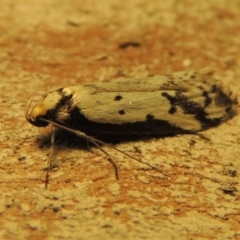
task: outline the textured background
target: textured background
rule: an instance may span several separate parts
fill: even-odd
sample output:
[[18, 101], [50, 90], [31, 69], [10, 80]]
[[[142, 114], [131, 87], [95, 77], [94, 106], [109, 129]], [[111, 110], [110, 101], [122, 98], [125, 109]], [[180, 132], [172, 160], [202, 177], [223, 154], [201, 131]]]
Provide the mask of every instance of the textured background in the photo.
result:
[[240, 92], [240, 0], [211, 0], [205, 1], [183, 0], [179, 1], [169, 0], [148, 1], [140, 0], [121, 1], [117, 0], [92, 1], [46, 0], [0, 0], [0, 84], [1, 88], [0, 155], [0, 239], [181, 239], [240, 239], [240, 188], [239, 183], [240, 161], [240, 115], [217, 127], [202, 133], [209, 141], [194, 135], [181, 135], [174, 137], [122, 142], [114, 146], [128, 153], [140, 158], [157, 167], [172, 177], [169, 181], [158, 173], [110, 149], [105, 148], [113, 157], [119, 168], [120, 181], [115, 180], [113, 170], [106, 157], [96, 147], [88, 150], [85, 143], [71, 143], [66, 139], [62, 141], [57, 150], [57, 158], [60, 163], [59, 168], [52, 171], [48, 190], [44, 190], [45, 170], [49, 154], [49, 137], [50, 128], [40, 129], [30, 125], [24, 118], [31, 99], [38, 100], [44, 94], [50, 90], [66, 86], [108, 80], [119, 76], [136, 77], [187, 69], [197, 69], [208, 67], [216, 70], [216, 76], [238, 96]]

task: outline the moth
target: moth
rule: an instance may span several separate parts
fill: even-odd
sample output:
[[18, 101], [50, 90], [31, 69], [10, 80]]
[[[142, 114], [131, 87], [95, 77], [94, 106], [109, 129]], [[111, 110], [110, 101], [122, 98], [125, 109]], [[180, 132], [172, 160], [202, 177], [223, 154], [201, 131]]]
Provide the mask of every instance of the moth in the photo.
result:
[[[91, 141], [107, 154], [101, 147], [104, 142], [92, 137], [96, 135], [117, 135], [121, 134], [132, 135], [173, 135], [185, 133], [195, 133], [216, 126], [230, 118], [234, 112], [233, 108], [234, 100], [231, 96], [231, 93], [227, 93], [222, 90], [219, 83], [213, 76], [213, 71], [206, 69], [196, 71], [182, 71], [164, 75], [154, 75], [142, 78], [115, 80], [109, 82], [95, 83], [63, 88], [50, 92], [28, 112], [26, 118], [28, 122], [38, 127], [44, 127], [51, 123], [55, 128], [59, 128]], [[113, 148], [121, 152], [121, 150]]]

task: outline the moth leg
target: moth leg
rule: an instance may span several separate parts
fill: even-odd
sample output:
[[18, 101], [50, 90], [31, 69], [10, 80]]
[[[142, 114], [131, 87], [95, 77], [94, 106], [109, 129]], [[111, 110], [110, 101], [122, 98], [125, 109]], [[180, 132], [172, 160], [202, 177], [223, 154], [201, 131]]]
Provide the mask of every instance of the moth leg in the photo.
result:
[[49, 183], [50, 174], [50, 170], [53, 168], [52, 164], [52, 160], [54, 157], [54, 152], [55, 140], [56, 132], [56, 128], [53, 124], [52, 128], [51, 139], [50, 156], [49, 156], [46, 170], [45, 183], [45, 188], [46, 190]]
[[167, 177], [171, 178], [170, 176], [163, 172], [158, 169], [150, 164], [149, 164], [146, 162], [134, 157], [129, 154], [126, 153], [121, 150], [110, 145], [104, 142], [93, 137], [89, 136], [82, 132], [74, 129], [72, 129], [57, 123], [47, 119], [42, 118], [41, 120], [45, 122], [51, 123], [54, 126], [72, 133], [91, 142], [95, 145], [110, 158], [107, 160], [112, 164], [115, 170], [115, 174], [117, 179], [118, 179], [118, 173], [116, 164], [115, 164], [110, 156], [99, 144], [101, 144], [109, 147], [116, 150], [117, 151], [130, 158], [134, 159], [134, 160], [146, 165], [164, 175]]
[[89, 140], [87, 140], [86, 138], [86, 145], [89, 152], [90, 150]]

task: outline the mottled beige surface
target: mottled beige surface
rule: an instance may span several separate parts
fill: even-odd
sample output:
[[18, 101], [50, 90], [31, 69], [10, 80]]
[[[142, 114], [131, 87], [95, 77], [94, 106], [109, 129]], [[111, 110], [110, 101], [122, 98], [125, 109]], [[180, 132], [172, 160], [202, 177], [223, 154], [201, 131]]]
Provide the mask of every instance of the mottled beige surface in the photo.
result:
[[[38, 99], [49, 90], [65, 86], [112, 79], [120, 76], [133, 77], [165, 73], [175, 70], [196, 69], [207, 67], [215, 69], [218, 77], [238, 96], [240, 92], [240, 0], [220, 0], [196, 1], [192, 0], [170, 1], [154, 1], [134, 0], [130, 1], [108, 0], [101, 1], [35, 0], [0, 0], [0, 65], [1, 107], [0, 138], [1, 142], [0, 163], [0, 239], [155, 239], [240, 239], [240, 188], [239, 183], [240, 161], [240, 119], [239, 115], [218, 127], [202, 132], [209, 141], [193, 135], [134, 141], [128, 141], [115, 145], [120, 149], [157, 167], [172, 177], [168, 180], [158, 173], [110, 149], [105, 148], [113, 157], [119, 168], [120, 181], [115, 180], [112, 167], [98, 149], [92, 148], [88, 152], [85, 143], [72, 146], [66, 140], [62, 143], [57, 155], [58, 160], [62, 162], [57, 170], [52, 171], [48, 190], [44, 190], [45, 170], [49, 154], [49, 144], [44, 140], [51, 129], [39, 129], [30, 125], [24, 118], [30, 99]], [[123, 48], [126, 42], [136, 43], [131, 47]]]

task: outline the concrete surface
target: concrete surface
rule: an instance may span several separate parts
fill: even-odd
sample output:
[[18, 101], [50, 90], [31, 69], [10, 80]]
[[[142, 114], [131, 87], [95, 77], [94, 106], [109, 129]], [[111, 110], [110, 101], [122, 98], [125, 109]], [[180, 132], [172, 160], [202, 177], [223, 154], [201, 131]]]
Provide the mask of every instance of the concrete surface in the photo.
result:
[[154, 74], [168, 73], [175, 70], [209, 68], [216, 69], [216, 76], [222, 79], [223, 84], [232, 90], [239, 100], [240, 88], [240, 0], [181, 1], [107, 0], [102, 1], [34, 0], [0, 0], [0, 71], [1, 101], [0, 142], [1, 146], [0, 159], [0, 239], [88, 239], [165, 239], [240, 239], [240, 187], [239, 183], [240, 161], [240, 118], [239, 114], [229, 121], [215, 128], [201, 132], [208, 140], [195, 135], [181, 135], [173, 137], [132, 141], [125, 141], [114, 146], [146, 161], [171, 176], [168, 180], [159, 173], [129, 159], [111, 149], [105, 148], [113, 157], [119, 168], [119, 180], [115, 180], [113, 170], [106, 157], [97, 149], [92, 147], [88, 150], [85, 143], [72, 144], [66, 139], [60, 143], [56, 150], [59, 167], [51, 172], [48, 190], [44, 190], [45, 170], [49, 154], [49, 138], [50, 128], [40, 129], [30, 125], [25, 119], [26, 111], [31, 100], [37, 100], [48, 91], [62, 87], [90, 82], [110, 80], [119, 76], [136, 77]]

